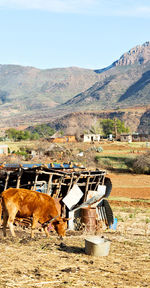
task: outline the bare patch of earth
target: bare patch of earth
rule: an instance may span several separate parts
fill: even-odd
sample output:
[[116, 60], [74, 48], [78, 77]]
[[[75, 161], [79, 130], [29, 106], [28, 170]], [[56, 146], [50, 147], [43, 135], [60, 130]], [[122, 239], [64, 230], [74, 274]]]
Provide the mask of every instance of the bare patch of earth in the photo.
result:
[[145, 202], [139, 201], [133, 200], [135, 201], [125, 201], [113, 200], [109, 200], [110, 205], [125, 207], [139, 207], [139, 206], [143, 208], [149, 208], [150, 210], [150, 202]]
[[85, 239], [88, 235], [83, 232], [74, 232], [68, 231], [66, 236], [63, 242], [59, 240], [55, 234], [50, 234], [50, 238], [46, 239], [42, 234], [38, 232], [34, 240], [30, 240], [30, 229], [23, 230], [21, 227], [16, 227], [17, 237], [15, 240], [11, 239], [9, 231], [6, 239], [3, 238], [2, 231], [0, 228], [0, 288], [7, 288], [11, 287], [15, 288], [40, 287], [46, 288], [53, 287], [65, 288], [76, 287], [80, 288], [81, 286], [92, 288], [100, 287], [103, 288], [107, 287], [116, 288], [137, 288], [150, 287], [150, 278], [149, 274], [150, 268], [150, 256], [149, 252], [150, 246], [150, 209], [147, 207], [141, 207], [139, 202], [139, 207], [128, 207], [118, 206], [118, 203], [112, 203], [111, 205], [115, 216], [118, 220], [117, 230], [106, 230], [106, 226], [99, 232], [99, 236], [103, 236], [111, 241], [110, 251], [108, 256], [102, 257], [97, 257], [86, 255], [84, 250], [85, 244]]
[[150, 175], [145, 175], [141, 174], [139, 175], [133, 174], [109, 173], [108, 176], [111, 179], [112, 183], [112, 189], [111, 196], [122, 197], [128, 197], [134, 199], [150, 199]]

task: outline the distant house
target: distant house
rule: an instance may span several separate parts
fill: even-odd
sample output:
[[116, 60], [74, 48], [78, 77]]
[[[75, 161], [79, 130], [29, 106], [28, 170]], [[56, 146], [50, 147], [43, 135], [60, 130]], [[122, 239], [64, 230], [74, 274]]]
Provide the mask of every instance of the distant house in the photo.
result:
[[138, 134], [132, 134], [132, 141], [135, 142], [146, 142], [150, 141], [150, 135], [148, 134], [140, 134], [136, 133]]
[[76, 139], [74, 135], [73, 136], [71, 135], [63, 136], [59, 136], [54, 134], [54, 135], [49, 138], [48, 141], [52, 143], [65, 143], [76, 142]]
[[7, 157], [8, 153], [8, 145], [0, 145], [0, 155], [6, 155]]
[[124, 133], [120, 135], [120, 141], [123, 142], [132, 142], [132, 135], [127, 133]]
[[137, 133], [131, 134], [123, 133], [125, 134], [121, 134], [120, 137], [120, 141], [123, 142], [149, 142], [150, 140], [150, 135], [146, 134], [141, 134]]
[[100, 140], [100, 134], [84, 134], [80, 136], [82, 137], [81, 138], [83, 142], [99, 142]]

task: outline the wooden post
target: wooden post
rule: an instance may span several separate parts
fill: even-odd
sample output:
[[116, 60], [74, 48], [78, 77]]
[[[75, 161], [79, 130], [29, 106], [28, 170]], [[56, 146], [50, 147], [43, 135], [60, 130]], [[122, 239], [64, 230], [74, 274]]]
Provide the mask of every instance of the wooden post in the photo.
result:
[[55, 198], [59, 198], [59, 195], [61, 191], [62, 181], [63, 183], [63, 178], [62, 176], [59, 180], [58, 185], [56, 189], [55, 196]]
[[83, 202], [85, 202], [87, 197], [88, 192], [89, 188], [88, 190], [89, 186], [90, 175], [88, 176], [87, 177], [87, 181], [85, 189], [84, 200]]
[[52, 180], [53, 174], [50, 174], [49, 177], [47, 189], [47, 194], [50, 195], [51, 195], [52, 191]]
[[102, 177], [101, 174], [98, 178], [97, 182], [95, 186], [95, 189], [94, 190], [96, 191], [98, 187], [99, 183], [100, 185], [100, 181]]
[[73, 181], [74, 175], [75, 174], [73, 174], [70, 180], [70, 181], [67, 193], [68, 195], [68, 193], [71, 189]]
[[118, 119], [114, 118], [114, 127], [115, 135], [115, 139], [117, 139], [117, 133], [118, 135], [117, 131], [118, 133], [117, 128], [117, 121], [116, 120]]
[[78, 177], [74, 180], [73, 185], [76, 184], [77, 184], [78, 180], [79, 182], [80, 176], [81, 175], [77, 176]]
[[9, 178], [10, 174], [10, 172], [7, 172], [7, 174], [5, 182], [4, 190], [6, 190], [8, 185]]
[[19, 168], [19, 172], [17, 181], [16, 188], [19, 188], [20, 186], [21, 175], [22, 173], [21, 174], [22, 170], [23, 169]]
[[34, 183], [33, 190], [36, 190], [36, 185], [39, 174], [40, 173], [36, 173], [35, 179]]

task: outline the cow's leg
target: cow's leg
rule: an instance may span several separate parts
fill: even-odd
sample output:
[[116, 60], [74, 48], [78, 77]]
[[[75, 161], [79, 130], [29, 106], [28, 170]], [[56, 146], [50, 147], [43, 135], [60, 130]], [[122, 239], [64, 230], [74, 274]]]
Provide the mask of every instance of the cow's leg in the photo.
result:
[[44, 229], [46, 236], [47, 237], [49, 238], [48, 226], [45, 226]]
[[34, 238], [34, 231], [37, 226], [38, 222], [38, 220], [33, 214], [33, 219], [31, 229], [31, 238]]
[[8, 221], [8, 225], [11, 233], [13, 237], [16, 237], [16, 235], [14, 231], [14, 227], [13, 222], [14, 224], [15, 217], [18, 211], [17, 207], [15, 208], [10, 212], [7, 214], [9, 214]]
[[16, 235], [14, 231], [14, 225], [13, 224], [14, 220], [8, 219], [8, 225], [11, 233], [13, 237], [16, 237]]
[[3, 236], [6, 237], [6, 228], [8, 219], [8, 215], [6, 210], [3, 210]]
[[0, 197], [0, 227], [2, 224], [2, 199]]

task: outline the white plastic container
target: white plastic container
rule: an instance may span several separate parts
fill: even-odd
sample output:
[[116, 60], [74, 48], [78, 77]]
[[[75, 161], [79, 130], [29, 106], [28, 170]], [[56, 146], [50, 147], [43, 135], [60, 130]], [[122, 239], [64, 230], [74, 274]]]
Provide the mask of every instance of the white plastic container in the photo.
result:
[[108, 256], [110, 249], [110, 241], [98, 236], [91, 236], [93, 237], [89, 237], [85, 239], [85, 253], [89, 255], [96, 256]]

